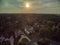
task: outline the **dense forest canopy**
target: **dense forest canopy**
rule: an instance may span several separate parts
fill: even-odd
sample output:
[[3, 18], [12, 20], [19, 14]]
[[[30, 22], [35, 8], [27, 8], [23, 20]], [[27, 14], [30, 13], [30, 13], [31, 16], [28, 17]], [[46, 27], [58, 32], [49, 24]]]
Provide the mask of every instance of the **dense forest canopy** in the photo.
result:
[[[28, 14], [30, 15], [26, 14], [14, 14], [16, 15], [4, 14], [6, 15], [1, 14], [0, 17], [0, 37], [1, 35], [1, 34], [5, 34], [6, 32], [10, 32], [8, 33], [12, 32], [12, 33], [8, 35], [12, 35], [13, 34], [15, 30], [25, 30], [23, 29], [27, 26], [25, 25], [29, 25], [33, 27], [35, 32], [37, 32], [34, 34], [38, 34], [36, 33], [40, 34], [40, 36], [48, 37], [49, 38], [53, 40], [60, 41], [60, 35], [59, 37], [60, 33], [60, 16], [58, 15], [50, 14], [52, 15], [48, 14], [45, 14], [47, 15], [41, 14], [42, 15], [38, 14]], [[37, 24], [38, 25], [40, 26], [38, 28]], [[37, 25], [35, 25], [36, 23]]]

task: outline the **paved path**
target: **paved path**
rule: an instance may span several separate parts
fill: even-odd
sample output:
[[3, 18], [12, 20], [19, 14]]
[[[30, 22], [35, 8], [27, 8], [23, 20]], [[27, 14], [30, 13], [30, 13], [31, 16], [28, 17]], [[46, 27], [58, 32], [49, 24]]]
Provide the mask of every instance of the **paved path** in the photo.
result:
[[[21, 42], [23, 38], [25, 38], [30, 42], [32, 40], [25, 35], [22, 35], [18, 42], [19, 44]], [[37, 43], [33, 43], [36, 45], [37, 45]]]

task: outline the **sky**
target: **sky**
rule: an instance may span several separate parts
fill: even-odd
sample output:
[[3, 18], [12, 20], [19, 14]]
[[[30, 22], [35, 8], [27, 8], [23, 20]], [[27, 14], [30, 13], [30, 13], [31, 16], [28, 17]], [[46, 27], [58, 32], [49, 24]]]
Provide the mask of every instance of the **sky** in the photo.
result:
[[[60, 14], [60, 0], [0, 0], [0, 13], [48, 13], [51, 14], [49, 13], [53, 14], [51, 13], [56, 14]], [[25, 7], [26, 3], [29, 3], [30, 8], [29, 6], [29, 8]]]

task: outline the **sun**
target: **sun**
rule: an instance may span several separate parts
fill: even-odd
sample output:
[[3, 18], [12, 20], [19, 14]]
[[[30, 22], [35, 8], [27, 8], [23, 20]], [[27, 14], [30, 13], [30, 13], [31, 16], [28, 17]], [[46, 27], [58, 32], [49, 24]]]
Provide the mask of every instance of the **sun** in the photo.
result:
[[25, 6], [26, 8], [30, 8], [30, 3], [26, 3]]

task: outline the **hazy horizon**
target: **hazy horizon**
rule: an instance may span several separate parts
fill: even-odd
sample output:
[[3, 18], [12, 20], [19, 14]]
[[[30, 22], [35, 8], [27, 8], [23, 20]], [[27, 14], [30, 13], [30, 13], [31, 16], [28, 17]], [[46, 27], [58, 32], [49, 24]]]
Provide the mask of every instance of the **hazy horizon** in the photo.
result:
[[[0, 0], [0, 13], [43, 13], [56, 14], [60, 14], [60, 0]], [[30, 4], [30, 7], [27, 9], [25, 6], [25, 4], [26, 2]]]

